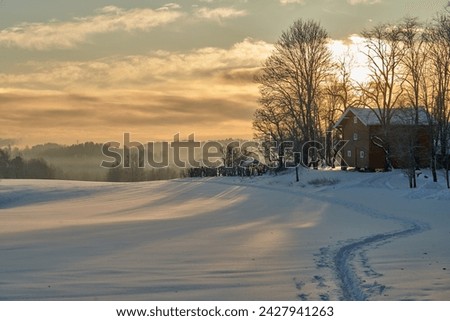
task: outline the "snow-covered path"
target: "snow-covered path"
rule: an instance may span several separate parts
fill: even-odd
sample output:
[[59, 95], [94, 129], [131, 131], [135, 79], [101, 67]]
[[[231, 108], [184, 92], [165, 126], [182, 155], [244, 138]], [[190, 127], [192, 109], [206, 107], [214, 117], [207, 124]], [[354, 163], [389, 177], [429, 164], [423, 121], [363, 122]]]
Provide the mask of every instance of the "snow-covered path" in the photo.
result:
[[[223, 178], [123, 184], [44, 181], [0, 181], [0, 300], [42, 300], [61, 299], [90, 300], [325, 300], [355, 299], [382, 300], [417, 299], [450, 300], [450, 256], [446, 246], [450, 238], [449, 200], [443, 190], [420, 190], [412, 192], [399, 188], [395, 174], [381, 180], [379, 174], [304, 172], [301, 184], [294, 183], [291, 175], [254, 179]], [[334, 186], [313, 187], [305, 183], [311, 178], [307, 175], [337, 175], [342, 182]]]
[[[360, 278], [354, 268], [354, 260], [363, 253], [369, 249], [383, 243], [390, 242], [398, 238], [410, 236], [424, 231], [429, 228], [427, 224], [416, 220], [401, 218], [391, 215], [352, 201], [316, 194], [302, 190], [292, 188], [293, 184], [288, 188], [281, 186], [275, 186], [268, 187], [265, 185], [253, 184], [246, 182], [222, 182], [222, 184], [231, 185], [250, 186], [255, 188], [270, 189], [274, 191], [302, 196], [314, 199], [334, 205], [346, 207], [357, 212], [374, 218], [391, 222], [403, 227], [395, 230], [372, 235], [368, 235], [356, 240], [340, 241], [333, 246], [335, 250], [331, 251], [322, 249], [319, 267], [326, 267], [332, 270], [337, 279], [336, 282], [340, 289], [341, 294], [338, 299], [345, 300], [367, 300], [371, 292], [378, 291], [382, 294], [386, 286], [375, 283], [372, 285], [363, 284], [364, 280]], [[367, 183], [373, 186], [375, 182], [379, 183], [380, 177], [370, 178]], [[382, 184], [392, 190], [393, 188], [385, 178]], [[318, 296], [322, 299], [329, 299], [329, 293]], [[316, 276], [316, 280], [321, 280], [323, 285], [324, 277]], [[366, 267], [371, 268], [366, 260]], [[215, 179], [214, 183], [218, 183]], [[304, 285], [304, 281], [300, 284]], [[307, 299], [307, 295], [303, 298]]]
[[340, 283], [342, 299], [347, 300], [449, 300], [449, 279], [448, 268], [450, 253], [444, 246], [450, 239], [449, 197], [450, 192], [438, 183], [433, 183], [427, 175], [422, 175], [419, 189], [411, 190], [405, 187], [406, 183], [404, 174], [400, 172], [377, 174], [365, 174], [352, 182], [347, 182], [336, 188], [329, 189], [319, 196], [322, 200], [347, 207], [362, 214], [383, 220], [392, 227], [389, 232], [370, 234], [363, 238], [347, 241], [320, 251], [334, 258], [329, 266], [334, 269]]
[[[369, 216], [392, 223], [393, 227], [398, 226], [401, 227], [393, 230], [372, 235], [368, 235], [358, 240], [350, 240], [343, 243], [339, 243], [334, 251], [334, 256], [330, 267], [334, 272], [338, 279], [342, 294], [341, 300], [356, 300], [360, 301], [369, 299], [373, 292], [379, 292], [380, 296], [384, 291], [386, 286], [376, 282], [372, 284], [364, 284], [364, 278], [359, 277], [354, 268], [356, 264], [354, 261], [363, 256], [365, 252], [377, 246], [392, 242], [399, 238], [411, 236], [423, 232], [429, 228], [427, 224], [421, 221], [415, 219], [398, 217], [393, 214], [382, 212], [374, 208], [346, 199], [332, 197], [320, 196], [319, 199], [334, 204], [343, 206]], [[366, 269], [373, 275], [378, 275], [371, 267], [367, 259], [364, 262]], [[382, 183], [391, 190], [393, 189], [387, 180]], [[374, 180], [369, 180], [370, 185], [374, 185]], [[310, 197], [317, 198], [317, 195], [309, 194]], [[326, 262], [326, 257], [322, 259]]]
[[[381, 242], [392, 241], [396, 238], [403, 237], [422, 232], [424, 229], [419, 225], [414, 224], [412, 228], [390, 233], [383, 233], [367, 237], [361, 240], [355, 241], [352, 242], [339, 248], [334, 258], [334, 270], [339, 279], [341, 286], [343, 300], [355, 300], [359, 301], [368, 299], [369, 295], [365, 292], [357, 275], [352, 267], [352, 262], [357, 256], [357, 254]], [[374, 288], [379, 289], [381, 295], [383, 293], [385, 286], [376, 283], [372, 286], [369, 286], [369, 291], [373, 291]]]

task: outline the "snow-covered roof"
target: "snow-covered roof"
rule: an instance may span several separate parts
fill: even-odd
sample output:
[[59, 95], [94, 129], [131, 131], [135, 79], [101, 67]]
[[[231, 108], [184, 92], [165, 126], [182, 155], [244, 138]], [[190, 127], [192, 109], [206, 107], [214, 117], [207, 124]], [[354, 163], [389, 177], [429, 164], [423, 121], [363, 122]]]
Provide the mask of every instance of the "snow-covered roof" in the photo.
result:
[[[343, 120], [347, 119], [350, 112], [354, 114], [365, 126], [376, 125], [380, 125], [379, 115], [381, 114], [378, 110], [366, 107], [361, 108], [351, 107], [346, 109], [344, 113], [336, 123], [334, 127], [336, 128], [340, 126]], [[412, 108], [393, 108], [391, 114], [390, 124], [395, 125], [411, 125], [415, 123], [415, 110]], [[426, 125], [429, 123], [427, 114], [424, 108], [419, 108], [419, 125]]]

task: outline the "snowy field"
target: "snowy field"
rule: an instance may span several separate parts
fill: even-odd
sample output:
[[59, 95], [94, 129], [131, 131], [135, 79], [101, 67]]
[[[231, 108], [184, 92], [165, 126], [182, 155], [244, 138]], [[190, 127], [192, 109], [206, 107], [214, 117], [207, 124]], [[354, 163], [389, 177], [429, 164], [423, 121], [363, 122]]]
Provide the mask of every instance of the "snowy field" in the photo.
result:
[[362, 173], [335, 171], [315, 171], [302, 169], [300, 177], [301, 182], [296, 184], [293, 171], [284, 175], [249, 178], [226, 178], [184, 179], [160, 182], [130, 183], [95, 183], [66, 181], [0, 180], [0, 300], [450, 300], [450, 191], [444, 188], [443, 178], [436, 184], [424, 173], [419, 176], [419, 189], [409, 190], [407, 179], [401, 171], [386, 173]]

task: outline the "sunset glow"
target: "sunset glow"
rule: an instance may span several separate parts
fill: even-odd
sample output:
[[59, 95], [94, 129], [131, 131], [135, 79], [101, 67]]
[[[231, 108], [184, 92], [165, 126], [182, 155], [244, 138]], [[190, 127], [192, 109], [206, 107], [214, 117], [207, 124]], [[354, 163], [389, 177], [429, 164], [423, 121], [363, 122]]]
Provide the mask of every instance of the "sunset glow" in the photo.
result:
[[38, 2], [5, 0], [0, 5], [0, 48], [2, 55], [0, 65], [0, 138], [21, 145], [51, 142], [69, 144], [85, 141], [103, 142], [120, 138], [124, 132], [134, 133], [136, 139], [147, 140], [171, 139], [178, 132], [185, 137], [194, 132], [199, 139], [218, 138], [251, 138], [253, 133], [251, 128], [252, 116], [258, 105], [258, 86], [253, 80], [254, 74], [270, 54], [279, 35], [297, 18], [316, 19], [329, 31], [330, 46], [336, 57], [350, 54], [355, 62], [351, 77], [360, 82], [366, 77], [364, 57], [358, 52], [363, 40], [358, 33], [376, 23], [397, 20], [411, 12], [423, 19], [430, 19], [447, 1], [434, 1], [431, 5], [419, 0], [409, 1], [380, 0], [376, 1], [319, 0], [286, 1], [282, 0], [246, 1], [218, 0], [214, 1], [192, 0], [174, 3], [163, 1], [92, 1], [81, 4], [68, 2], [58, 6], [49, 0]]

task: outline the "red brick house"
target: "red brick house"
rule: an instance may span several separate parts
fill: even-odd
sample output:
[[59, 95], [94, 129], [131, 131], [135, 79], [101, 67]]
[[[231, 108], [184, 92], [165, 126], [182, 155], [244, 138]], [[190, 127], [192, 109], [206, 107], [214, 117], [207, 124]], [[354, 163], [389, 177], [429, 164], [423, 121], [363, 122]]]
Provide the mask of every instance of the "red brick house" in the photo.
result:
[[414, 146], [415, 150], [417, 164], [423, 167], [428, 166], [428, 155], [430, 148], [430, 142], [428, 130], [429, 123], [427, 115], [424, 109], [419, 109], [418, 127], [414, 126], [415, 122], [415, 114], [413, 109], [409, 108], [402, 109], [398, 108], [393, 110], [388, 133], [389, 138], [385, 135], [376, 110], [368, 108], [359, 108], [349, 107], [344, 113], [333, 127], [339, 131], [343, 140], [347, 142], [341, 151], [342, 155], [342, 162], [344, 166], [353, 167], [360, 169], [374, 170], [386, 168], [386, 154], [381, 142], [389, 142], [391, 153], [391, 160], [394, 167], [406, 167], [404, 157], [404, 151], [408, 143], [407, 135], [412, 129], [416, 130]]

